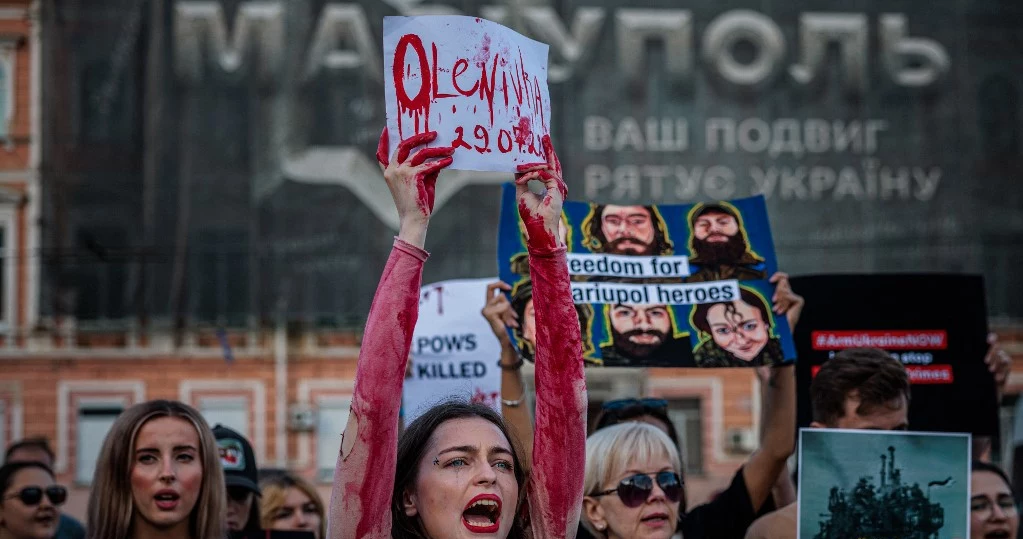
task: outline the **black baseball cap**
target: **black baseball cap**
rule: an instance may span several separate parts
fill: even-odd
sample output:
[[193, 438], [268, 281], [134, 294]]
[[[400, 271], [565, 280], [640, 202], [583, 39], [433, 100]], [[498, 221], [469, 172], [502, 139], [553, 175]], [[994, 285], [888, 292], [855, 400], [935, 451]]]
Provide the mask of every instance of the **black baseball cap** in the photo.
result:
[[261, 494], [258, 485], [258, 469], [253, 450], [251, 444], [239, 433], [227, 427], [218, 424], [212, 429], [217, 442], [220, 460], [224, 471], [226, 486], [243, 488], [251, 491], [258, 495]]
[[722, 213], [738, 219], [735, 209], [718, 202], [712, 202], [710, 203], [701, 203], [692, 215], [690, 224], [694, 224], [697, 218], [707, 213]]

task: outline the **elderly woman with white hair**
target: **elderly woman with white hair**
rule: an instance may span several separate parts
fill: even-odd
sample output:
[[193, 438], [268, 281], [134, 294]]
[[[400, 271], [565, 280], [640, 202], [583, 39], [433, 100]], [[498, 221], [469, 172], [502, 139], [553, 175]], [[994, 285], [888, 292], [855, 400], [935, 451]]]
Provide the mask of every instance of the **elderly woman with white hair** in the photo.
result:
[[678, 451], [668, 436], [661, 429], [645, 423], [624, 423], [598, 430], [587, 439], [586, 450], [585, 491], [582, 524], [592, 536], [613, 539], [668, 539], [675, 535], [679, 523], [680, 501], [682, 497], [681, 462]]

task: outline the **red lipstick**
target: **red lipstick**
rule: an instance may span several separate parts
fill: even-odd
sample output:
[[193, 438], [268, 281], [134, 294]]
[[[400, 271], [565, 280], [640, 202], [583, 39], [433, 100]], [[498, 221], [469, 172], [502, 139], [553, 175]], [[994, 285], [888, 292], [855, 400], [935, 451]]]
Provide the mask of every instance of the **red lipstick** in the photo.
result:
[[463, 510], [462, 523], [470, 532], [483, 534], [490, 533], [496, 533], [499, 529], [502, 503], [499, 496], [492, 494], [480, 494], [470, 500]]

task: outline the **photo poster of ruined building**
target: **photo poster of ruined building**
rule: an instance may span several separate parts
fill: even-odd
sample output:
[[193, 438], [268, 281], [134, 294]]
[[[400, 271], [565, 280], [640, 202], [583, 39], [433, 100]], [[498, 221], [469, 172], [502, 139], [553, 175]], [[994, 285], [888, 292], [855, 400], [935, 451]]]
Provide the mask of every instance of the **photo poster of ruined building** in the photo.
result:
[[793, 289], [805, 298], [806, 304], [794, 333], [799, 360], [797, 364], [798, 425], [808, 427], [812, 419], [809, 387], [818, 369], [843, 348], [872, 347], [884, 350], [904, 364], [912, 384], [909, 423], [915, 431], [968, 432], [976, 436], [999, 436], [998, 403], [993, 379], [986, 364], [988, 325], [984, 280], [980, 275], [930, 274], [904, 274], [874, 275], [848, 274], [799, 276], [791, 279]]
[[963, 539], [969, 536], [971, 437], [967, 434], [821, 429], [801, 429], [799, 438], [798, 539]]

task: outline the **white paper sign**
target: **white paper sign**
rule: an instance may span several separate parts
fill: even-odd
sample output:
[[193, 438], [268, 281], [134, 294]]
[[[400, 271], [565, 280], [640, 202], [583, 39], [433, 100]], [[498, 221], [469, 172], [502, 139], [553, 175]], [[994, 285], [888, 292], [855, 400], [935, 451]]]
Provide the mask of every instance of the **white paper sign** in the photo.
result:
[[497, 279], [485, 279], [444, 281], [424, 286], [421, 290], [419, 316], [412, 340], [412, 375], [404, 384], [404, 409], [406, 425], [431, 406], [451, 398], [456, 398], [486, 403], [500, 413], [500, 392], [501, 372], [497, 365], [501, 351], [500, 344], [480, 312], [485, 302], [487, 284]]
[[384, 17], [383, 40], [385, 72], [385, 97], [391, 156], [399, 142], [420, 133], [437, 130], [439, 136], [430, 146], [454, 146], [456, 150], [451, 168], [465, 170], [515, 172], [517, 165], [545, 161], [541, 138], [550, 131], [550, 100], [547, 82], [548, 46], [525, 37], [505, 27], [480, 18], [464, 16], [420, 16], [416, 17]]

